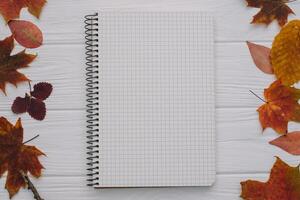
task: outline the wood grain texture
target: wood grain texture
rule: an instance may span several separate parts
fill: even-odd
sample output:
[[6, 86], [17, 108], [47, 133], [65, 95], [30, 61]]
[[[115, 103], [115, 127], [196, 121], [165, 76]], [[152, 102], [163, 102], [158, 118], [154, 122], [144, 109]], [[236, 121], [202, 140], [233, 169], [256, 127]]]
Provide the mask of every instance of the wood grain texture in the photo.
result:
[[[23, 9], [21, 17], [34, 21], [45, 33], [45, 42], [53, 44], [70, 43], [83, 43], [83, 39], [82, 35], [83, 31], [83, 24], [81, 23], [84, 15], [94, 10], [98, 10], [145, 11], [196, 11], [203, 10], [212, 12], [215, 16], [216, 41], [221, 42], [231, 42], [251, 40], [262, 41], [271, 41], [271, 38], [280, 30], [276, 22], [272, 23], [267, 30], [264, 25], [255, 26], [249, 24], [252, 19], [252, 16], [258, 12], [258, 9], [248, 8], [244, 0], [228, 0], [224, 1], [212, 0], [187, 0], [183, 1], [179, 0], [122, 0], [124, 1], [116, 0], [84, 0], [67, 0], [61, 1], [57, 0], [53, 0], [49, 1], [41, 17], [41, 21], [37, 21], [34, 17], [31, 16]], [[300, 2], [296, 1], [289, 4], [296, 14], [300, 12]], [[293, 19], [297, 16], [290, 15], [288, 19]], [[5, 31], [1, 31], [1, 35], [6, 33]]]
[[[257, 9], [247, 8], [244, 0], [228, 0], [224, 1], [212, 0], [109, 0], [49, 0], [39, 22], [23, 9], [22, 14], [23, 19], [31, 20], [39, 26], [44, 32], [45, 44], [41, 48], [28, 51], [38, 54], [38, 58], [29, 68], [23, 70], [33, 82], [44, 81], [51, 82], [54, 86], [53, 94], [46, 102], [48, 111], [45, 121], [41, 122], [33, 120], [26, 114], [22, 115], [26, 140], [40, 133], [40, 137], [31, 143], [44, 150], [47, 156], [41, 159], [46, 168], [44, 175], [41, 179], [35, 181], [45, 200], [60, 199], [64, 200], [129, 199], [144, 200], [148, 199], [165, 200], [171, 199], [230, 200], [239, 199], [240, 187], [239, 182], [248, 178], [266, 180], [268, 171], [275, 160], [274, 156], [278, 155], [291, 165], [296, 165], [300, 162], [300, 158], [296, 156], [291, 156], [279, 149], [267, 143], [278, 136], [271, 130], [267, 130], [262, 135], [257, 115], [256, 108], [262, 103], [249, 92], [249, 88], [262, 97], [263, 89], [271, 83], [274, 77], [261, 73], [253, 64], [245, 42], [247, 40], [270, 46], [274, 36], [279, 30], [278, 24], [272, 23], [268, 28], [249, 24]], [[85, 110], [84, 39], [83, 16], [97, 9], [106, 10], [137, 11], [192, 11], [207, 10], [212, 12], [215, 16], [215, 45], [217, 121], [217, 181], [213, 187], [205, 188], [154, 188], [107, 190], [95, 190], [85, 186]], [[12, 114], [9, 108], [14, 98], [18, 95], [23, 95], [29, 89], [25, 82], [16, 89], [9, 84], [7, 91], [7, 97], [0, 93], [0, 113], [12, 121], [16, 120], [18, 116]], [[14, 199], [32, 200], [31, 194], [23, 189]], [[1, 21], [1, 38], [9, 35], [8, 27]], [[300, 14], [300, 1], [289, 4], [296, 14]], [[289, 123], [289, 130], [299, 130], [300, 126], [295, 123]], [[8, 199], [7, 191], [0, 189], [0, 199]], [[0, 179], [2, 188], [4, 188], [4, 179]], [[298, 16], [290, 16], [290, 20]], [[23, 49], [17, 45], [17, 50]]]
[[[85, 177], [80, 176], [74, 177], [64, 177], [62, 180], [55, 177], [44, 177], [38, 180], [32, 180], [37, 185], [41, 195], [43, 198], [51, 200], [59, 199], [68, 200], [117, 200], [133, 200], [131, 199], [146, 200], [150, 199], [177, 200], [187, 199], [190, 200], [228, 200], [239, 199], [239, 192], [236, 188], [240, 187], [238, 181], [246, 179], [250, 177], [263, 181], [267, 180], [267, 176], [263, 174], [237, 174], [232, 175], [217, 175], [217, 181], [213, 187], [196, 187], [174, 188], [142, 188], [136, 189], [132, 188], [116, 189], [93, 189], [85, 186]], [[31, 194], [25, 190], [21, 190], [13, 199], [32, 199]], [[8, 199], [8, 195], [4, 190], [0, 190], [0, 199]], [[1, 184], [4, 184], [2, 179]]]
[[[261, 133], [260, 127], [257, 121], [256, 113], [250, 108], [242, 110], [240, 109], [226, 109], [217, 109], [217, 173], [222, 174], [251, 173], [267, 173], [274, 161], [274, 156], [277, 155], [291, 164], [297, 165], [299, 162], [299, 157], [291, 156], [274, 146], [268, 145], [268, 141], [275, 138], [276, 134], [269, 129], [263, 136]], [[33, 121], [28, 114], [21, 115], [25, 131], [25, 140], [31, 138], [37, 134], [41, 136], [31, 143], [44, 150], [48, 157], [43, 157], [42, 161], [46, 168], [44, 172], [44, 176], [82, 176], [86, 174], [85, 167], [86, 160], [85, 149], [86, 145], [85, 140], [85, 110], [64, 110], [60, 111], [48, 111], [46, 118], [43, 122]], [[10, 121], [17, 121], [17, 116], [8, 112], [2, 112], [2, 115], [7, 116]]]
[[[78, 44], [59, 44], [55, 45], [44, 45], [38, 51], [38, 55], [37, 60], [33, 62], [29, 68], [22, 70], [34, 83], [41, 81], [46, 81], [51, 82], [54, 86], [53, 95], [46, 101], [49, 109], [60, 110], [81, 109], [85, 109], [85, 74], [84, 45]], [[246, 43], [218, 43], [215, 45], [216, 69], [216, 102], [218, 108], [230, 108], [234, 107], [239, 108], [251, 107], [255, 108], [259, 106], [262, 102], [250, 93], [249, 89], [254, 90], [257, 94], [262, 96], [263, 90], [266, 87], [274, 80], [274, 76], [265, 74], [257, 69], [251, 59]], [[16, 95], [23, 95], [28, 89], [27, 83], [18, 85], [18, 91], [13, 86], [9, 85], [7, 90], [8, 98], [0, 92], [0, 110], [7, 110]], [[268, 43], [260, 43], [267, 46], [271, 44]], [[21, 48], [17, 47], [18, 51]], [[34, 52], [32, 49], [30, 52]]]

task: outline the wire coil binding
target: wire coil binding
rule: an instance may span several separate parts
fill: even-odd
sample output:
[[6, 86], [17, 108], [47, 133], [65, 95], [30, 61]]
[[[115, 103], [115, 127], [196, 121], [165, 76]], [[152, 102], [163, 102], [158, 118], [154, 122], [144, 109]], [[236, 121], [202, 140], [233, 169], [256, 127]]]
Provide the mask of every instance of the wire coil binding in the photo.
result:
[[99, 112], [98, 101], [99, 99], [98, 94], [99, 67], [98, 42], [98, 13], [93, 14], [85, 16], [85, 34], [86, 66], [86, 92], [87, 102], [86, 107], [87, 115], [86, 113], [87, 121], [87, 177], [88, 175], [87, 184], [89, 186], [97, 186], [99, 178], [98, 176], [99, 172], [99, 137]]

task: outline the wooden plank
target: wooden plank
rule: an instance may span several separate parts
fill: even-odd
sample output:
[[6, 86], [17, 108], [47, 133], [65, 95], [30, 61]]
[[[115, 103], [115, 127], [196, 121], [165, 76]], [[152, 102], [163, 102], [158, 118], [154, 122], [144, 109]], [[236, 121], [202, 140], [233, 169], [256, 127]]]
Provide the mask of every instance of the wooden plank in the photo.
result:
[[[39, 52], [39, 56], [35, 62], [29, 68], [22, 70], [34, 83], [41, 81], [48, 81], [54, 85], [54, 91], [52, 96], [46, 101], [47, 105], [50, 110], [77, 109], [85, 109], [85, 74], [84, 49], [84, 45], [44, 45]], [[250, 55], [245, 43], [224, 43], [216, 45], [216, 106], [220, 108], [229, 107], [251, 107], [255, 108], [263, 103], [249, 92], [249, 88], [262, 97], [263, 89], [273, 82], [274, 76], [265, 74], [258, 70], [253, 63]], [[17, 90], [9, 84], [7, 91], [7, 97], [0, 93], [0, 110], [9, 110], [14, 98], [18, 95], [24, 95], [28, 90], [28, 86], [26, 83], [19, 86]], [[265, 45], [271, 45], [268, 43], [262, 43]]]
[[[187, 0], [183, 1], [175, 0], [124, 0], [120, 2], [119, 0], [102, 1], [96, 0], [83, 1], [79, 0], [65, 0], [63, 1], [57, 1], [53, 2], [49, 1], [42, 14], [40, 22], [34, 18], [24, 9], [22, 12], [22, 19], [30, 20], [36, 23], [45, 32], [45, 43], [57, 44], [66, 43], [83, 43], [83, 16], [95, 10], [110, 11], [112, 10], [117, 11], [199, 11], [203, 10], [212, 12], [215, 17], [216, 41], [225, 42], [252, 40], [261, 41], [271, 41], [274, 35], [280, 30], [276, 22], [272, 23], [267, 29], [264, 25], [254, 26], [250, 24], [253, 15], [260, 10], [246, 7], [246, 2], [242, 0], [229, 0], [221, 2], [217, 0]], [[289, 4], [296, 14], [300, 14], [299, 2], [297, 1]], [[4, 23], [1, 19], [1, 38], [9, 34], [8, 28], [4, 28]], [[290, 15], [289, 19], [297, 18], [297, 16]]]
[[[217, 171], [222, 174], [235, 173], [263, 173], [267, 172], [274, 161], [274, 156], [279, 156], [291, 164], [299, 165], [299, 157], [295, 156], [291, 156], [276, 147], [267, 143], [278, 136], [272, 131], [268, 130], [266, 134], [262, 136], [255, 111], [252, 109], [226, 109], [217, 109]], [[46, 176], [62, 176], [85, 175], [86, 161], [85, 149], [86, 145], [85, 130], [85, 110], [75, 110], [64, 111], [48, 111], [46, 119], [42, 122], [36, 121], [30, 118], [27, 114], [21, 115], [25, 131], [24, 140], [28, 140], [37, 134], [41, 136], [30, 143], [42, 149], [48, 156], [41, 159], [46, 168], [45, 173]], [[18, 117], [7, 111], [1, 113], [2, 116], [6, 116], [10, 121], [15, 122]], [[294, 129], [296, 126], [292, 126]]]
[[[208, 200], [214, 200], [218, 199], [227, 200], [238, 200], [240, 193], [240, 182], [249, 179], [254, 179], [263, 181], [267, 181], [267, 174], [243, 174], [241, 175], [217, 175], [216, 183], [211, 187], [197, 187], [149, 188], [134, 188], [112, 189], [95, 189], [85, 186], [85, 177], [80, 176], [78, 177], [42, 177], [37, 180], [33, 180], [38, 189], [40, 195], [46, 199], [55, 199], [72, 200], [76, 199], [81, 200], [96, 200], [103, 199], [116, 200], [120, 199], [127, 200], [145, 200], [149, 199], [164, 200], [180, 200], [184, 199], [195, 200], [203, 199]], [[30, 191], [22, 190], [13, 198], [18, 199], [32, 199]], [[8, 194], [3, 188], [0, 192], [0, 199], [8, 199]], [[0, 179], [0, 183], [4, 186], [4, 179]]]
[[[52, 95], [45, 101], [47, 105], [48, 109], [76, 109], [85, 107], [85, 72], [84, 47], [76, 45], [57, 45], [53, 46], [45, 45], [38, 51], [38, 57], [29, 67], [21, 70], [20, 71], [27, 75], [33, 82], [33, 84], [40, 81], [44, 81], [52, 83], [54, 88]], [[7, 84], [7, 97], [0, 91], [0, 110], [9, 110], [13, 101], [16, 96], [24, 96], [29, 90], [28, 85], [26, 82], [19, 85], [17, 89], [10, 84]], [[21, 49], [19, 46], [16, 51]], [[35, 52], [35, 50], [31, 50], [30, 52]]]
[[[30, 50], [39, 53], [39, 58], [30, 68], [23, 70], [34, 82], [41, 81], [50, 81], [54, 86], [54, 93], [46, 102], [49, 110], [45, 121], [41, 122], [33, 120], [26, 114], [22, 116], [25, 132], [24, 140], [29, 139], [39, 133], [40, 137], [30, 143], [42, 148], [48, 156], [41, 159], [46, 168], [43, 178], [35, 181], [44, 199], [84, 200], [111, 199], [171, 199], [197, 199], [214, 200], [218, 199], [227, 200], [239, 199], [240, 187], [239, 182], [250, 178], [255, 179], [266, 180], [268, 172], [275, 160], [273, 156], [278, 155], [290, 164], [297, 165], [300, 157], [292, 156], [267, 143], [278, 136], [271, 130], [267, 130], [262, 136], [255, 108], [262, 103], [247, 91], [252, 88], [257, 94], [262, 95], [263, 88], [270, 84], [273, 78], [258, 71], [253, 64], [244, 40], [266, 42], [267, 46], [279, 29], [276, 23], [272, 23], [270, 27], [254, 26], [249, 23], [258, 9], [247, 8], [243, 0], [229, 0], [221, 2], [216, 0], [124, 0], [101, 1], [97, 0], [66, 0], [62, 1], [49, 2], [43, 13], [41, 21], [37, 21], [23, 9], [21, 18], [31, 20], [39, 26], [44, 31], [45, 45], [38, 49]], [[96, 8], [103, 10], [144, 11], [188, 11], [211, 10], [215, 16], [216, 44], [216, 75], [217, 125], [217, 182], [212, 188], [151, 188], [107, 190], [96, 190], [85, 187], [85, 114], [84, 107], [85, 103], [84, 82], [84, 41], [83, 16]], [[27, 85], [23, 84], [17, 90], [11, 86], [8, 87], [8, 98], [0, 93], [0, 108], [2, 116], [7, 116], [11, 121], [16, 121], [17, 117], [8, 110], [15, 96], [24, 94], [27, 90]], [[32, 199], [31, 193], [23, 189], [14, 199]], [[1, 29], [0, 38], [3, 38], [11, 33], [1, 20], [0, 25]], [[299, 16], [300, 14], [299, 1], [289, 4]], [[3, 189], [0, 192], [0, 199], [8, 199], [7, 192]], [[291, 122], [290, 130], [299, 130], [299, 125]], [[4, 189], [4, 179], [0, 179]], [[298, 15], [289, 18], [296, 18]]]
[[[238, 107], [243, 108], [248, 107], [252, 107], [256, 108], [263, 103], [257, 98], [248, 91], [252, 90], [259, 96], [263, 97], [263, 90], [269, 86], [275, 79], [274, 75], [269, 75], [264, 73], [257, 69], [253, 62], [246, 43], [236, 43], [234, 44], [231, 43], [227, 44], [216, 44], [216, 95], [217, 107]], [[260, 43], [260, 44], [271, 47], [270, 43]]]

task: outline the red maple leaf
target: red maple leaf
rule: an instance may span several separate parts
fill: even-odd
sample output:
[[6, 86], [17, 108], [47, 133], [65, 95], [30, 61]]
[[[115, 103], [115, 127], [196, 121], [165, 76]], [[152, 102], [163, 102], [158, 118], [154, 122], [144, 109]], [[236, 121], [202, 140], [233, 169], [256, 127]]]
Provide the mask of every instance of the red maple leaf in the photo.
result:
[[0, 116], [0, 173], [1, 177], [7, 170], [8, 172], [5, 187], [8, 190], [10, 198], [18, 192], [21, 187], [25, 187], [26, 183], [22, 174], [22, 173], [27, 174], [28, 172], [37, 178], [41, 176], [41, 171], [43, 167], [39, 161], [38, 157], [45, 154], [38, 149], [34, 146], [25, 145], [23, 142], [23, 128], [21, 123], [21, 119], [19, 118], [15, 125], [11, 124], [6, 118]]
[[36, 57], [36, 55], [27, 54], [26, 55], [25, 50], [18, 53], [14, 55], [10, 55], [14, 47], [14, 40], [12, 36], [11, 36], [1, 41], [0, 42], [0, 90], [2, 90], [5, 94], [5, 87], [7, 82], [10, 83], [14, 84], [16, 86], [19, 82], [28, 81], [29, 79], [23, 74], [17, 71], [17, 69], [28, 67], [28, 66]]

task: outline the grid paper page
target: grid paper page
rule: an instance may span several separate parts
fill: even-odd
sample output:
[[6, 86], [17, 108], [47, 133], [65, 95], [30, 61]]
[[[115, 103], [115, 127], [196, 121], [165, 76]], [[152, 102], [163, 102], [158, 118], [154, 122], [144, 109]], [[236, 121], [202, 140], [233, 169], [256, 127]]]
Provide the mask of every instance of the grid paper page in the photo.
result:
[[99, 94], [99, 122], [99, 187], [144, 187], [167, 186], [205, 186], [210, 185], [214, 182], [215, 174], [215, 124], [213, 42], [213, 21], [211, 15], [204, 13], [188, 13], [164, 12], [158, 13], [99, 12], [99, 19]]

